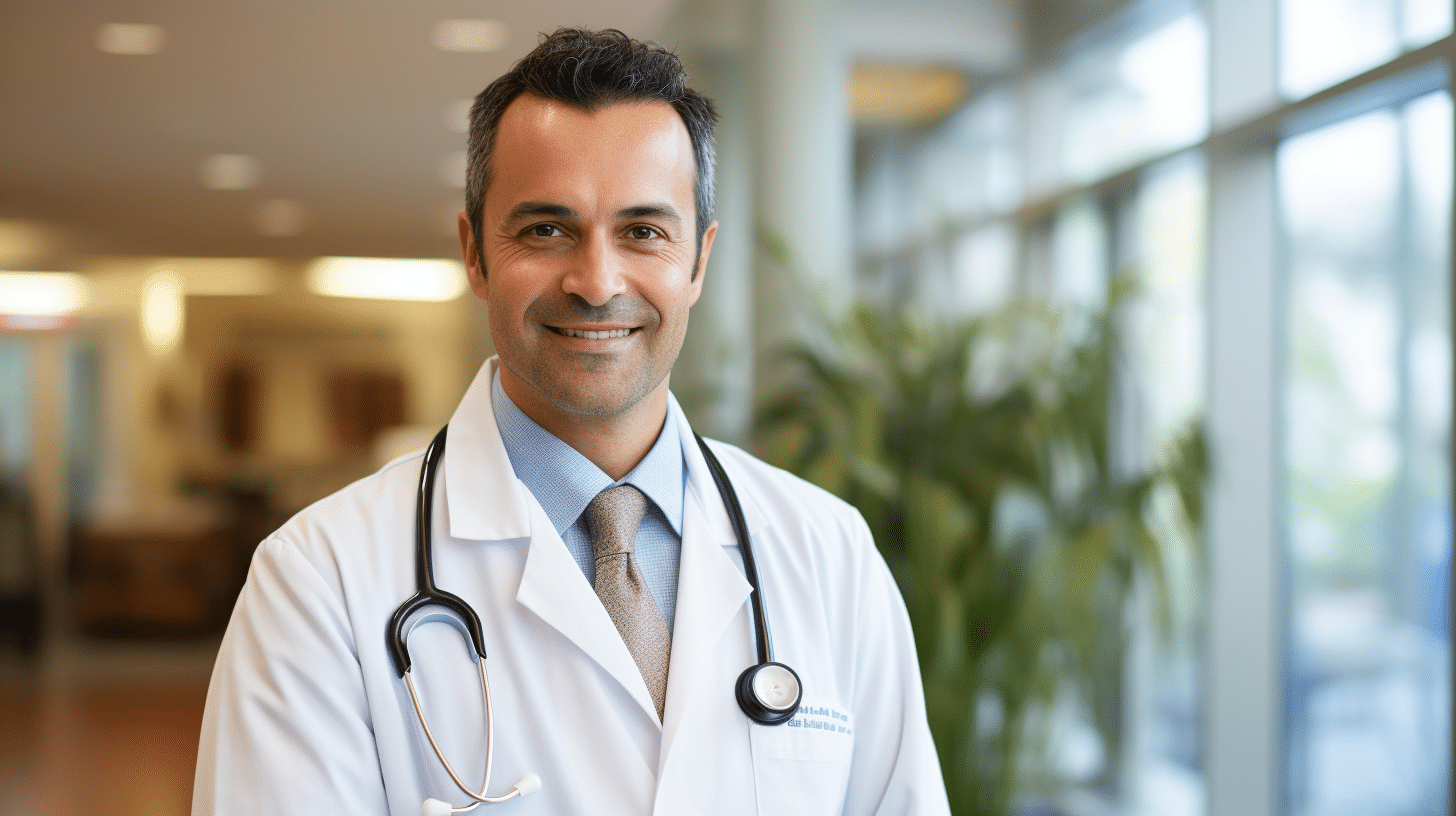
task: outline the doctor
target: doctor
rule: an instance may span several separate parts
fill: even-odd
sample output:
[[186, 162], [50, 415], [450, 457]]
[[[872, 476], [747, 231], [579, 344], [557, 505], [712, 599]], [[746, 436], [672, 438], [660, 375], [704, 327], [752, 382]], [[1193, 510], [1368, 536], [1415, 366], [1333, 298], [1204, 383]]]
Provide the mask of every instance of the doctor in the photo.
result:
[[[492, 702], [491, 797], [509, 793], [511, 781], [536, 773], [540, 792], [471, 810], [507, 814], [946, 814], [948, 807], [925, 712], [913, 642], [902, 600], [858, 513], [839, 500], [726, 444], [710, 444], [741, 502], [772, 629], [775, 659], [796, 670], [803, 697], [788, 723], [762, 726], [747, 717], [735, 698], [735, 682], [758, 659], [743, 557], [723, 497], [667, 384], [713, 245], [713, 105], [688, 87], [674, 55], [616, 33], [561, 29], [479, 95], [472, 114], [467, 208], [459, 217], [460, 243], [474, 293], [486, 301], [497, 358], [487, 361], [451, 418], [431, 502], [434, 580], [473, 607], [481, 620]], [[300, 513], [260, 545], [220, 651], [206, 705], [194, 794], [193, 814], [416, 814], [427, 798], [469, 806], [424, 735], [408, 689], [392, 663], [385, 633], [394, 609], [415, 591], [414, 521], [422, 455], [406, 456]], [[426, 623], [409, 635], [412, 680], [440, 750], [467, 783], [477, 786], [486, 764], [485, 707], [468, 643], [452, 627]]]

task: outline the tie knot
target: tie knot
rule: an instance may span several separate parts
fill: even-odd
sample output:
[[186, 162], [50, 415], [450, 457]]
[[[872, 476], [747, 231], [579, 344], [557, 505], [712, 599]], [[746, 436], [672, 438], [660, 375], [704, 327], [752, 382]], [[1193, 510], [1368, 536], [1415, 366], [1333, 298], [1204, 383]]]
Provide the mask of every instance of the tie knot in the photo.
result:
[[628, 483], [602, 491], [593, 499], [584, 512], [588, 535], [592, 541], [595, 559], [621, 553], [632, 554], [637, 530], [646, 511], [646, 497], [641, 491]]

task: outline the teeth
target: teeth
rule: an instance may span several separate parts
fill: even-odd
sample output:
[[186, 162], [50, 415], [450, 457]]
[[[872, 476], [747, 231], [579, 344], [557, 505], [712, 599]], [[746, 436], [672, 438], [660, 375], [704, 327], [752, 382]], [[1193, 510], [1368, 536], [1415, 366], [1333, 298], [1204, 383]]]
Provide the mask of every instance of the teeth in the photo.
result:
[[631, 329], [622, 329], [603, 331], [597, 331], [579, 330], [567, 328], [562, 328], [558, 330], [563, 334], [570, 337], [578, 337], [586, 339], [603, 339], [619, 337], [624, 337], [631, 333]]

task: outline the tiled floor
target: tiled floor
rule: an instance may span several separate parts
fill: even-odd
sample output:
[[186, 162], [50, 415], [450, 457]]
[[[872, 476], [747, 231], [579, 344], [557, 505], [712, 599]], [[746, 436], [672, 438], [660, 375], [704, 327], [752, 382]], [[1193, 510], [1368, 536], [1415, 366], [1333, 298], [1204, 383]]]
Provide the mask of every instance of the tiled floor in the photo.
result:
[[192, 776], [208, 671], [217, 644], [207, 643], [176, 647], [72, 643], [51, 648], [39, 662], [25, 662], [7, 654], [0, 662], [0, 816], [55, 816], [102, 812], [111, 816], [181, 816], [189, 812]]

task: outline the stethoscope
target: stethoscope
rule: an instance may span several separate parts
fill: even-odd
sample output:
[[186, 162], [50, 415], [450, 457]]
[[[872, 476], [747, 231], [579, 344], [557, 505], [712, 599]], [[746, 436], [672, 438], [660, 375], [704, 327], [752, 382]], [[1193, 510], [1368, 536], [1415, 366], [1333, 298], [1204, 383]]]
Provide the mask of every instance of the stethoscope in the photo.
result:
[[[423, 802], [423, 816], [440, 816], [468, 811], [483, 803], [497, 803], [536, 792], [542, 786], [538, 776], [530, 772], [501, 796], [487, 796], [493, 756], [493, 722], [481, 622], [472, 608], [459, 597], [435, 586], [432, 562], [432, 499], [436, 472], [445, 447], [448, 425], [439, 431], [427, 448], [418, 486], [415, 523], [416, 593], [393, 611], [387, 632], [387, 642], [397, 674], [403, 678], [425, 736], [454, 783], [475, 802], [458, 808], [435, 798]], [[470, 659], [477, 664], [480, 676], [486, 728], [484, 777], [478, 793], [465, 784], [447, 760], [431, 732], [411, 678], [411, 661], [407, 644], [414, 627], [434, 622], [451, 624], [474, 648]], [[738, 703], [748, 718], [762, 725], [780, 725], [796, 714], [802, 695], [798, 675], [785, 664], [774, 662], [770, 631], [752, 547], [740, 503], [719, 461], [700, 436], [694, 434], [730, 517], [751, 587], [750, 602], [755, 627], [758, 662], [739, 675], [735, 690]]]

